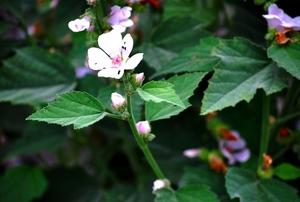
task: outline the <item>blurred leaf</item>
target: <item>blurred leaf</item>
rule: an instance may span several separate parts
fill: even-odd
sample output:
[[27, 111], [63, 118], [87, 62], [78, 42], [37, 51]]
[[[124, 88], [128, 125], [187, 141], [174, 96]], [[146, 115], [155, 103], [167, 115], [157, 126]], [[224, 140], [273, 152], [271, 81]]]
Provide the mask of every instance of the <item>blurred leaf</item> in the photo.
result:
[[89, 175], [81, 168], [74, 167], [76, 168], [56, 168], [52, 169], [46, 174], [49, 181], [49, 187], [47, 191], [43, 197], [41, 201], [46, 202], [56, 202], [60, 201], [67, 202], [97, 202], [101, 201], [101, 198], [103, 194], [100, 183], [97, 181], [95, 177]]
[[140, 88], [137, 89], [138, 94], [140, 95], [142, 99], [146, 101], [150, 101], [150, 100], [156, 103], [163, 102], [167, 102], [183, 108], [185, 107], [184, 103], [180, 100], [179, 96], [176, 94], [174, 89], [173, 88], [173, 84], [163, 81], [150, 81], [144, 85]]
[[218, 202], [218, 200], [216, 196], [213, 192], [211, 192], [207, 186], [201, 185], [190, 185], [182, 187], [175, 191], [165, 188], [156, 190], [154, 193], [156, 195], [155, 202], [183, 202], [196, 202], [194, 201], [201, 202]]
[[47, 187], [47, 181], [43, 173], [40, 168], [27, 166], [23, 165], [7, 169], [3, 176], [0, 179], [1, 201], [10, 202], [27, 202], [31, 201], [36, 198], [39, 198], [45, 191]]
[[[70, 61], [71, 61], [73, 66], [76, 67], [84, 67], [87, 54], [88, 47], [87, 47], [86, 43], [83, 42], [86, 41], [86, 32], [84, 31], [82, 32], [72, 32], [72, 39], [73, 45], [71, 50], [69, 54]], [[72, 20], [71, 18], [70, 21]]]
[[223, 174], [219, 173], [216, 172], [209, 167], [210, 166], [204, 165], [206, 166], [196, 167], [198, 168], [186, 167], [184, 170], [184, 174], [181, 179], [181, 186], [194, 185], [205, 185], [211, 188], [212, 191], [217, 194], [219, 200], [223, 202], [228, 201], [232, 201], [227, 193], [225, 186], [225, 179]]
[[11, 0], [1, 0], [1, 7], [7, 10], [16, 17], [20, 20], [22, 20], [23, 17], [22, 16], [23, 14], [21, 4], [19, 0], [9, 1]]
[[177, 16], [184, 17], [189, 16], [194, 18], [196, 19], [204, 25], [206, 26], [210, 24], [216, 20], [217, 18], [217, 13], [216, 9], [208, 7], [204, 7], [201, 1], [185, 0], [169, 0], [164, 4], [164, 8], [163, 19], [166, 20], [173, 17], [179, 17]]
[[274, 179], [257, 179], [256, 175], [253, 172], [239, 168], [228, 168], [226, 176], [226, 187], [229, 194], [231, 198], [238, 198], [242, 201], [268, 202], [281, 202], [279, 201], [291, 202], [300, 201], [297, 195], [297, 190], [284, 183]]
[[43, 151], [54, 151], [61, 147], [65, 144], [69, 137], [66, 134], [66, 128], [59, 126], [45, 123], [35, 122], [30, 122], [27, 129], [26, 129], [25, 133], [22, 137], [6, 147], [9, 147], [4, 151], [6, 158], [10, 158], [21, 154], [25, 154], [38, 152]]
[[300, 51], [300, 45], [299, 41], [294, 43], [289, 43], [284, 45], [274, 44], [273, 44], [269, 47], [267, 52], [269, 57], [273, 59], [274, 61], [278, 63], [278, 66], [283, 68], [288, 72], [299, 80], [300, 80], [300, 57], [299, 59]]
[[218, 44], [220, 40], [216, 38], [208, 37], [210, 38], [205, 38], [200, 41], [200, 45], [195, 46], [188, 48], [184, 50], [171, 60], [165, 64], [153, 75], [152, 74], [152, 78], [157, 76], [160, 75], [171, 73], [187, 72], [200, 71], [208, 72], [213, 70], [214, 67], [219, 63], [220, 59], [220, 58], [213, 56], [211, 56], [211, 52], [214, 47]]
[[86, 127], [102, 119], [106, 114], [105, 110], [102, 104], [94, 97], [84, 92], [72, 91], [72, 92], [61, 94], [59, 94], [57, 100], [51, 103], [47, 106], [31, 115], [26, 119], [29, 120], [44, 121], [48, 123], [53, 123], [65, 126], [73, 124], [75, 129]]
[[4, 61], [4, 65], [0, 70], [0, 101], [10, 101], [15, 104], [26, 103], [26, 104], [37, 105], [54, 100], [57, 93], [60, 93], [68, 91], [74, 88], [75, 73], [73, 68], [63, 55], [56, 53], [51, 53], [48, 51], [35, 47], [30, 47], [28, 48], [18, 49], [15, 56]]
[[[211, 35], [208, 31], [202, 30], [199, 21], [188, 17], [184, 18], [177, 18], [175, 17], [159, 24], [151, 36], [150, 43], [144, 43], [140, 48], [144, 55], [144, 59], [150, 67], [154, 68], [155, 70], [159, 70], [161, 67], [163, 65], [174, 57], [185, 48], [196, 45], [201, 38]], [[180, 30], [177, 28], [180, 27]]]
[[175, 52], [161, 48], [153, 44], [147, 43], [148, 44], [143, 44], [140, 48], [144, 55], [143, 59], [147, 62], [148, 65], [156, 70], [159, 70], [163, 64], [164, 64], [170, 60], [177, 55]]
[[6, 40], [0, 40], [0, 47], [1, 45], [0, 54], [0, 58], [4, 58], [8, 56], [13, 53], [13, 50], [17, 47], [21, 45], [23, 45], [21, 44], [25, 42], [21, 40], [8, 39], [4, 39]]
[[[97, 75], [89, 74], [87, 74], [82, 78], [78, 80], [78, 84], [77, 89], [79, 91], [83, 91], [88, 93], [95, 97], [97, 97], [99, 93], [99, 90], [101, 90], [107, 86], [105, 83], [105, 80], [102, 78], [97, 77]], [[102, 100], [98, 99], [102, 102], [103, 104]]]
[[249, 102], [253, 97], [257, 90], [257, 89], [262, 88], [266, 93], [268, 95], [281, 90], [287, 86], [286, 74], [285, 71], [279, 68], [267, 58], [263, 49], [245, 39], [240, 38], [236, 38], [232, 40], [225, 40], [215, 47], [212, 54], [221, 58], [221, 61], [215, 69], [214, 75], [209, 81], [209, 85], [205, 93], [202, 103], [201, 114], [204, 115], [210, 112], [222, 109], [229, 106], [234, 106], [239, 102], [243, 100]]
[[202, 80], [206, 73], [194, 72], [195, 73], [190, 73], [179, 76], [176, 75], [171, 78], [167, 80], [167, 82], [172, 84], [175, 86], [173, 88], [178, 96], [182, 100], [185, 107], [184, 108], [177, 106], [175, 106], [172, 104], [164, 102], [159, 103], [155, 103], [151, 101], [150, 102], [146, 102], [146, 108], [145, 112], [146, 114], [146, 118], [148, 121], [152, 121], [156, 120], [165, 119], [178, 114], [190, 106], [191, 106], [188, 100], [193, 94], [193, 91], [197, 88], [200, 81]]
[[288, 163], [283, 163], [281, 164], [275, 168], [275, 175], [280, 178], [284, 180], [292, 180], [300, 177], [300, 168], [299, 168]]

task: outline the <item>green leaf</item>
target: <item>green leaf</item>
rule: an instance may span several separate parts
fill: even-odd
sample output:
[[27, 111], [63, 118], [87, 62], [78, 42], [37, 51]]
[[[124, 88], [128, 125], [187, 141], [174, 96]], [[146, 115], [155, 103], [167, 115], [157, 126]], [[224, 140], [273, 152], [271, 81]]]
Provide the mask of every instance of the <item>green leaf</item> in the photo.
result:
[[281, 164], [275, 168], [275, 175], [284, 180], [292, 180], [300, 177], [300, 168], [299, 168], [288, 163], [285, 163]]
[[35, 167], [31, 167], [24, 165], [19, 166], [7, 169], [3, 176], [1, 177], [0, 182], [1, 201], [10, 202], [26, 202], [33, 201], [33, 199], [38, 198], [44, 193], [47, 187], [47, 181], [43, 173], [40, 168]]
[[201, 26], [206, 26], [210, 24], [216, 20], [218, 14], [214, 8], [206, 7], [202, 6], [201, 3], [195, 3], [195, 1], [189, 0], [169, 0], [164, 4], [164, 8], [163, 19], [166, 20], [173, 17], [184, 17], [188, 16], [192, 17], [196, 19], [204, 25]]
[[19, 139], [11, 144], [10, 143], [4, 151], [5, 158], [10, 158], [21, 154], [25, 154], [37, 152], [42, 151], [54, 151], [60, 148], [65, 144], [69, 137], [66, 134], [66, 129], [60, 126], [51, 124], [36, 122], [30, 122], [26, 130], [24, 135]]
[[253, 97], [257, 90], [257, 89], [262, 88], [266, 93], [268, 95], [281, 90], [287, 86], [286, 73], [283, 69], [279, 68], [267, 58], [264, 50], [256, 45], [245, 39], [240, 38], [236, 38], [232, 40], [225, 40], [215, 47], [212, 54], [222, 59], [218, 67], [216, 67], [213, 77], [209, 80], [209, 85], [205, 93], [202, 103], [201, 114], [204, 115], [210, 112], [222, 109], [229, 106], [234, 106], [239, 102], [243, 100], [249, 102]]
[[252, 172], [247, 170], [242, 169], [233, 167], [228, 169], [226, 176], [226, 187], [229, 194], [231, 198], [238, 198], [242, 201], [269, 202], [291, 202], [300, 201], [297, 195], [297, 192], [298, 191], [286, 184], [274, 179], [257, 179], [256, 175]]
[[194, 201], [201, 202], [218, 202], [218, 200], [215, 194], [209, 190], [209, 188], [203, 185], [188, 185], [190, 186], [186, 186], [182, 187], [175, 191], [165, 188], [156, 190], [154, 193], [156, 195], [155, 202], [196, 202]]
[[278, 66], [283, 68], [288, 72], [295, 77], [300, 80], [300, 57], [299, 59], [300, 51], [300, 46], [299, 42], [294, 42], [296, 43], [290, 43], [283, 45], [276, 44], [272, 44], [267, 50], [268, 56], [278, 63]]
[[180, 53], [175, 57], [171, 60], [162, 66], [155, 74], [151, 76], [152, 78], [161, 75], [171, 73], [187, 72], [202, 71], [207, 72], [212, 71], [215, 66], [219, 63], [220, 59], [220, 58], [213, 56], [211, 56], [211, 52], [214, 47], [218, 44], [220, 40], [216, 38], [209, 37], [201, 40], [199, 45], [194, 46], [186, 49]]
[[[188, 17], [186, 18], [173, 18], [163, 22], [159, 24], [151, 36], [150, 43], [144, 43], [140, 48], [144, 55], [144, 59], [148, 65], [158, 71], [163, 65], [174, 57], [185, 48], [198, 44], [199, 39], [211, 35], [210, 33], [206, 31], [201, 29], [197, 20]], [[177, 30], [179, 26], [182, 29]]]
[[0, 101], [10, 101], [16, 104], [24, 103], [28, 104], [37, 105], [54, 100], [57, 93], [69, 91], [75, 87], [75, 74], [74, 69], [64, 56], [58, 53], [51, 53], [48, 51], [35, 47], [18, 49], [15, 56], [4, 61], [4, 66], [0, 70]]
[[74, 124], [74, 128], [77, 129], [85, 127], [90, 125], [102, 119], [107, 114], [103, 111], [105, 110], [102, 104], [94, 97], [84, 92], [71, 91], [73, 92], [59, 94], [57, 100], [51, 103], [47, 106], [31, 115], [26, 119], [28, 120], [45, 121], [43, 122], [58, 124], [64, 126]]
[[179, 97], [183, 102], [184, 106], [184, 108], [177, 106], [175, 106], [172, 104], [164, 102], [159, 103], [155, 103], [151, 101], [150, 102], [146, 102], [146, 107], [145, 111], [147, 120], [152, 121], [156, 120], [165, 119], [178, 114], [190, 106], [188, 99], [193, 95], [193, 91], [197, 88], [199, 83], [203, 78], [206, 74], [207, 73], [197, 72], [193, 72], [195, 73], [190, 73], [179, 76], [175, 75], [166, 81], [174, 85], [174, 89]]
[[217, 194], [219, 200], [223, 202], [227, 201], [231, 201], [224, 185], [225, 185], [225, 178], [223, 174], [215, 172], [215, 171], [211, 169], [208, 165], [204, 165], [204, 166], [194, 168], [190, 167], [188, 167], [184, 168], [184, 174], [181, 179], [180, 182], [180, 186], [185, 185], [183, 186], [190, 185], [205, 185], [211, 188], [212, 191]]
[[183, 108], [185, 107], [184, 103], [180, 100], [179, 96], [176, 94], [172, 84], [164, 81], [150, 81], [140, 88], [137, 89], [138, 94], [140, 95], [142, 99], [146, 101], [150, 101], [150, 100], [156, 103], [163, 102], [167, 102], [180, 107]]

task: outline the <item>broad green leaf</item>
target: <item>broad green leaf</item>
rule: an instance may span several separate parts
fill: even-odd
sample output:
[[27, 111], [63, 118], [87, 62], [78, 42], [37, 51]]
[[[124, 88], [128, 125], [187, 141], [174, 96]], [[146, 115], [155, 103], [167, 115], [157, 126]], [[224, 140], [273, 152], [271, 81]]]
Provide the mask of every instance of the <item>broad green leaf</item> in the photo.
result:
[[138, 94], [140, 95], [143, 100], [148, 101], [152, 101], [156, 103], [163, 102], [167, 102], [180, 107], [183, 108], [185, 107], [184, 103], [180, 100], [179, 96], [178, 96], [173, 88], [173, 84], [163, 81], [150, 81], [144, 85], [140, 88], [137, 89]]
[[[144, 55], [144, 59], [148, 65], [158, 71], [161, 67], [163, 65], [174, 57], [185, 48], [198, 44], [199, 39], [211, 35], [210, 33], [206, 31], [201, 29], [199, 25], [199, 21], [191, 18], [172, 18], [159, 24], [151, 36], [150, 42], [142, 44], [140, 48]], [[182, 29], [177, 30], [179, 26]]]
[[220, 40], [216, 38], [209, 37], [201, 40], [199, 45], [194, 46], [186, 49], [180, 53], [175, 57], [171, 60], [162, 66], [152, 77], [154, 77], [165, 74], [172, 73], [187, 72], [202, 71], [207, 72], [212, 71], [215, 66], [219, 63], [220, 59], [220, 58], [213, 56], [211, 56], [211, 52], [214, 46], [218, 45], [218, 44]]
[[239, 168], [233, 168], [228, 169], [226, 176], [226, 187], [229, 194], [231, 198], [238, 198], [242, 201], [265, 202], [293, 202], [300, 201], [297, 195], [297, 190], [284, 183], [274, 179], [258, 179], [254, 173], [250, 171]]
[[159, 70], [162, 66], [164, 64], [170, 60], [178, 54], [174, 52], [166, 49], [164, 49], [159, 47], [154, 44], [150, 44], [144, 44], [140, 47], [141, 51], [142, 52], [144, 53], [144, 57], [143, 58], [149, 66], [156, 70]]
[[240, 38], [236, 38], [232, 40], [225, 40], [215, 47], [212, 54], [221, 58], [221, 61], [215, 69], [214, 75], [209, 81], [209, 85], [205, 93], [202, 103], [201, 114], [204, 115], [210, 112], [222, 109], [229, 106], [234, 106], [239, 102], [243, 100], [249, 102], [253, 97], [257, 90], [257, 89], [261, 88], [265, 91], [267, 95], [280, 91], [287, 86], [286, 73], [283, 69], [277, 67], [275, 63], [270, 62], [263, 49], [245, 39]]
[[193, 91], [197, 88], [200, 81], [202, 80], [206, 73], [198, 72], [193, 72], [195, 73], [190, 73], [179, 76], [176, 75], [165, 81], [174, 85], [174, 89], [176, 93], [183, 102], [184, 106], [184, 108], [177, 106], [175, 106], [172, 104], [164, 102], [159, 103], [155, 103], [151, 101], [150, 102], [146, 102], [146, 107], [145, 111], [147, 120], [152, 121], [156, 120], [165, 119], [178, 114], [190, 106], [188, 99], [193, 95]]
[[84, 92], [72, 91], [72, 92], [61, 94], [59, 94], [57, 100], [51, 103], [47, 106], [31, 115], [26, 119], [28, 120], [45, 121], [43, 122], [58, 124], [64, 126], [74, 124], [74, 128], [77, 129], [81, 128], [86, 127], [102, 119], [106, 114], [105, 110], [102, 104], [94, 97]]
[[267, 52], [269, 57], [279, 64], [278, 65], [278, 66], [283, 68], [288, 72], [295, 77], [300, 80], [300, 56], [299, 58], [300, 52], [300, 45], [299, 41], [294, 43], [289, 43], [284, 45], [274, 44], [273, 44], [269, 47]]
[[10, 202], [28, 202], [33, 201], [33, 199], [39, 198], [45, 191], [47, 187], [47, 181], [43, 173], [40, 168], [23, 165], [7, 169], [3, 176], [0, 179], [0, 196], [1, 201]]
[[65, 57], [58, 53], [51, 53], [48, 51], [35, 47], [30, 47], [28, 48], [18, 49], [15, 56], [4, 61], [4, 66], [0, 70], [0, 101], [10, 101], [16, 104], [24, 103], [28, 104], [37, 105], [54, 100], [57, 93], [69, 91], [75, 87], [75, 74], [74, 69]]
[[300, 177], [300, 168], [299, 168], [288, 163], [285, 163], [281, 164], [275, 168], [275, 175], [284, 180], [292, 180]]
[[194, 168], [190, 167], [188, 167], [184, 168], [184, 175], [182, 176], [180, 186], [193, 185], [205, 185], [211, 188], [211, 192], [212, 191], [217, 194], [219, 200], [223, 202], [227, 201], [231, 201], [225, 187], [225, 178], [223, 174], [219, 173], [218, 173], [213, 170], [207, 165], [199, 167]]
[[201, 202], [218, 202], [218, 200], [215, 194], [209, 190], [209, 188], [203, 185], [188, 185], [190, 186], [186, 186], [182, 187], [175, 191], [165, 188], [156, 190], [154, 193], [156, 195], [155, 202], [196, 202], [194, 201]]
[[173, 17], [184, 17], [189, 16], [194, 18], [198, 20], [203, 24], [207, 26], [216, 20], [218, 14], [214, 8], [206, 7], [202, 6], [204, 5], [191, 0], [169, 0], [164, 4], [164, 8], [163, 19], [166, 20]]
[[4, 154], [5, 158], [10, 158], [21, 154], [25, 154], [38, 152], [43, 151], [54, 151], [61, 147], [65, 144], [68, 139], [68, 137], [66, 133], [66, 129], [60, 126], [51, 124], [36, 122], [30, 122], [25, 132], [21, 138], [10, 144], [5, 147]]

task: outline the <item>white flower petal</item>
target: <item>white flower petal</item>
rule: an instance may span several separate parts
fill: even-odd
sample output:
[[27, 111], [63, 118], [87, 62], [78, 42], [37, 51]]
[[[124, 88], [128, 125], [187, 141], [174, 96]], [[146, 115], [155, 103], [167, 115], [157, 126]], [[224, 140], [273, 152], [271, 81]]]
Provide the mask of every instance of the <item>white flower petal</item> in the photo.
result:
[[117, 53], [121, 53], [122, 40], [122, 36], [121, 33], [115, 30], [111, 30], [110, 32], [106, 33], [103, 34], [98, 37], [98, 44], [100, 48], [104, 50], [107, 54], [111, 56], [113, 54]]
[[98, 48], [93, 47], [88, 49], [88, 63], [90, 68], [94, 70], [100, 70], [106, 67], [110, 67], [111, 65], [111, 60], [102, 50]]
[[69, 30], [70, 29], [74, 32], [79, 32], [85, 30], [85, 24], [82, 24], [82, 21], [79, 19], [75, 19], [77, 20], [71, 21], [68, 23]]
[[130, 70], [135, 68], [140, 62], [143, 58], [143, 53], [139, 53], [132, 56], [132, 57], [128, 59], [128, 60], [123, 66], [124, 69], [126, 70]]
[[127, 28], [121, 25], [117, 24], [118, 25], [112, 25], [113, 30], [117, 31], [117, 32], [121, 33], [125, 32], [126, 29]]
[[120, 68], [108, 68], [104, 69], [98, 72], [98, 77], [112, 78], [119, 79], [123, 76], [124, 72], [124, 69]]
[[121, 25], [125, 27], [130, 27], [134, 24], [132, 20], [128, 19], [120, 21], [119, 25]]
[[125, 62], [128, 58], [132, 50], [133, 46], [133, 40], [130, 34], [126, 34], [124, 38], [123, 37], [122, 54], [123, 59]]

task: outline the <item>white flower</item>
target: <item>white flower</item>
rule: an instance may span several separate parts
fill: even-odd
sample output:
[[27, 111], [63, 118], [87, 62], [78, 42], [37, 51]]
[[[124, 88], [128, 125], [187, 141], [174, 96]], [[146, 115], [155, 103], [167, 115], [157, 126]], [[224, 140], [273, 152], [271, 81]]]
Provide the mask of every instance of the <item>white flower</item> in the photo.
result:
[[133, 25], [134, 24], [132, 20], [128, 19], [130, 17], [132, 8], [127, 6], [122, 8], [122, 9], [118, 6], [112, 6], [111, 9], [110, 15], [107, 21], [108, 25], [109, 23], [113, 29], [118, 31], [122, 33], [123, 32], [126, 30], [126, 27], [129, 27]]
[[79, 32], [89, 28], [90, 26], [91, 19], [87, 16], [85, 16], [85, 17], [81, 19], [77, 19], [73, 21], [71, 21], [68, 23], [68, 27], [74, 32]]
[[233, 164], [237, 161], [240, 162], [244, 162], [248, 160], [250, 156], [250, 151], [247, 147], [246, 149], [246, 144], [245, 140], [240, 137], [238, 132], [236, 131], [230, 131], [232, 135], [233, 135], [238, 139], [234, 140], [229, 140], [223, 139], [219, 141], [219, 148], [222, 154], [227, 158], [228, 158], [228, 164], [232, 165]]
[[98, 76], [101, 77], [120, 79], [123, 75], [125, 70], [131, 70], [135, 68], [140, 62], [143, 58], [143, 53], [139, 53], [134, 55], [130, 58], [128, 57], [132, 50], [133, 46], [133, 40], [130, 34], [127, 34], [122, 41], [122, 36], [120, 32], [114, 30], [103, 34], [99, 36], [98, 40], [98, 44], [100, 48], [93, 47], [88, 49], [88, 63], [90, 68], [94, 70], [101, 70], [98, 72]]
[[155, 180], [153, 184], [153, 192], [157, 190], [158, 189], [164, 188], [168, 186], [167, 182], [163, 181], [165, 180], [161, 180], [157, 179], [159, 180]]

